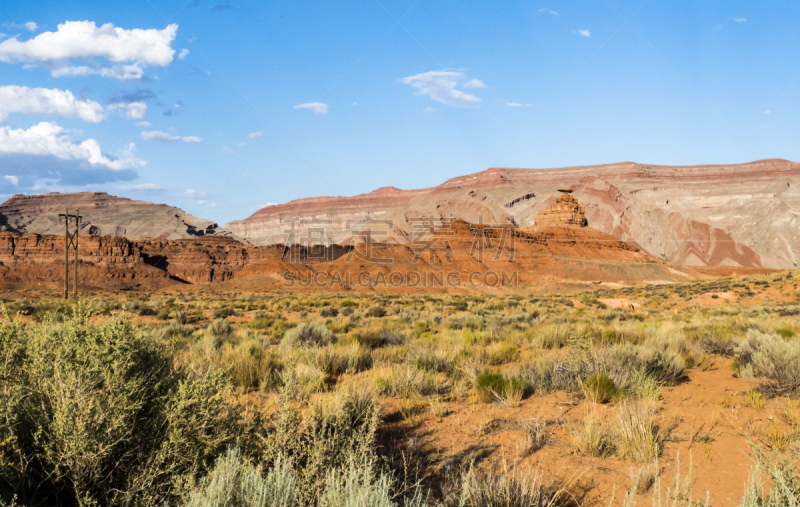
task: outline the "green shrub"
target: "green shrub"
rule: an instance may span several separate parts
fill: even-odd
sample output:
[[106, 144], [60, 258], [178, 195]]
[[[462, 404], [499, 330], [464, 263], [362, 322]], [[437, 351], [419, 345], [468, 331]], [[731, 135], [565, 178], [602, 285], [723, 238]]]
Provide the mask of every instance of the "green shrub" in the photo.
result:
[[374, 306], [368, 309], [365, 316], [370, 317], [381, 318], [387, 315], [386, 309], [382, 306]]
[[263, 318], [256, 318], [246, 323], [246, 327], [250, 329], [257, 330], [266, 330], [270, 328], [273, 324], [275, 322], [274, 319], [261, 317]]
[[501, 401], [497, 398], [506, 398], [517, 395], [522, 396], [528, 388], [527, 382], [522, 377], [516, 377], [506, 378], [502, 374], [494, 373], [483, 373], [476, 376], [475, 385], [478, 397], [482, 402], [488, 402]]
[[749, 330], [745, 339], [739, 340], [735, 349], [734, 355], [742, 377], [762, 377], [766, 379], [761, 388], [772, 394], [781, 395], [796, 394], [800, 388], [800, 341], [795, 340], [789, 342], [775, 334], [764, 334], [755, 330]]
[[42, 505], [147, 504], [167, 502], [175, 494], [174, 485], [179, 477], [200, 478], [227, 446], [240, 437], [249, 446], [247, 427], [238, 419], [242, 409], [233, 401], [230, 383], [220, 371], [191, 374], [172, 368], [163, 348], [123, 319], [100, 325], [88, 325], [88, 313], [79, 313], [76, 318], [60, 324], [22, 324], [6, 321], [0, 324], [0, 353], [4, 366], [0, 379], [0, 421], [0, 475], [5, 479], [0, 488], [0, 500], [9, 500], [13, 490], [21, 503]]
[[235, 310], [226, 306], [224, 307], [218, 308], [213, 311], [213, 316], [215, 319], [219, 319], [231, 316], [235, 314]]
[[258, 341], [245, 341], [237, 346], [226, 345], [223, 349], [219, 366], [227, 371], [234, 385], [246, 390], [260, 388], [265, 391], [279, 384], [279, 377], [283, 367], [280, 358], [274, 354], [269, 352]]
[[214, 321], [208, 326], [208, 331], [210, 335], [216, 338], [229, 338], [233, 334], [234, 330], [233, 326], [227, 319], [219, 318]]
[[339, 312], [337, 308], [333, 307], [322, 307], [319, 311], [320, 316], [325, 317], [334, 317], [338, 316]]
[[589, 400], [595, 403], [605, 403], [619, 398], [625, 395], [624, 391], [616, 386], [611, 378], [606, 373], [594, 374], [587, 377], [583, 384], [584, 393]]
[[335, 342], [335, 335], [323, 325], [316, 325], [303, 323], [286, 332], [281, 342], [280, 346], [281, 352], [287, 352], [305, 346], [320, 346], [329, 345]]
[[225, 507], [233, 505], [259, 507], [291, 507], [300, 506], [297, 483], [293, 473], [291, 460], [286, 460], [278, 455], [273, 466], [264, 475], [260, 467], [255, 467], [242, 459], [241, 452], [237, 446], [228, 450], [227, 454], [219, 458], [210, 474], [201, 481], [199, 490], [192, 493], [186, 505], [188, 507]]
[[341, 302], [340, 306], [344, 308], [350, 307], [354, 307], [359, 306], [357, 305], [359, 304], [354, 301], [347, 299]]
[[300, 505], [307, 506], [317, 505], [324, 493], [327, 475], [332, 470], [344, 470], [353, 462], [376, 457], [376, 432], [379, 421], [380, 408], [371, 392], [354, 390], [344, 393], [338, 406], [326, 414], [318, 403], [304, 420], [290, 407], [287, 400], [282, 400], [279, 416], [265, 438], [264, 463], [273, 466], [280, 457], [291, 459], [298, 486]]
[[794, 337], [795, 333], [792, 329], [786, 328], [781, 328], [776, 330], [776, 334], [777, 334], [785, 339], [788, 339]]
[[190, 327], [180, 323], [175, 319], [168, 324], [160, 329], [160, 335], [162, 339], [167, 339], [184, 338], [192, 335], [194, 330]]
[[[352, 460], [344, 469], [334, 469], [327, 471], [325, 479], [325, 488], [319, 505], [326, 507], [398, 507], [399, 504], [391, 500], [394, 496], [391, 490], [392, 480], [389, 474], [375, 469], [375, 464], [367, 457], [359, 461]], [[414, 494], [403, 503], [403, 507], [426, 507], [421, 490], [417, 487]]]

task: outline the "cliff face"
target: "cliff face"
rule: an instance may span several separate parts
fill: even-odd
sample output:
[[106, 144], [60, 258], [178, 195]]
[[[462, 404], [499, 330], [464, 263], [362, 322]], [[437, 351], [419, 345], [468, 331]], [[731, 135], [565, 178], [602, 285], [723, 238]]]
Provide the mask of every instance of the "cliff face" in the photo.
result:
[[[347, 247], [317, 248], [313, 250], [298, 246], [288, 249], [282, 245], [255, 247], [224, 237], [205, 237], [188, 240], [163, 240], [155, 239], [129, 240], [125, 238], [104, 236], [81, 236], [79, 240], [79, 277], [81, 287], [114, 288], [152, 288], [174, 283], [198, 283], [221, 282], [232, 279], [235, 273], [254, 264], [269, 262], [279, 265], [294, 263], [304, 265], [336, 259], [348, 251]], [[64, 270], [64, 236], [46, 235], [26, 235], [9, 232], [0, 232], [0, 282], [6, 285], [63, 284]], [[70, 252], [70, 277], [72, 277], [72, 252]]]
[[[226, 224], [230, 230], [256, 244], [285, 242], [293, 218], [308, 219], [309, 223], [296, 222], [301, 231], [314, 227], [324, 227], [326, 236], [337, 242], [346, 242], [365, 229], [383, 230], [384, 237], [399, 241], [413, 234], [418, 218], [428, 216], [452, 216], [475, 223], [480, 222], [532, 227], [537, 215], [555, 203], [558, 187], [569, 187], [585, 208], [585, 215], [592, 227], [638, 247], [650, 255], [670, 262], [692, 266], [719, 265], [783, 268], [793, 267], [800, 256], [800, 236], [794, 234], [800, 221], [800, 163], [771, 159], [736, 165], [707, 165], [680, 167], [658, 166], [628, 162], [613, 164], [552, 169], [492, 168], [479, 173], [454, 178], [436, 187], [410, 191], [387, 188], [354, 197], [302, 199], [261, 209], [247, 219]], [[316, 225], [310, 224], [313, 215]]]
[[194, 217], [177, 208], [166, 205], [117, 197], [101, 192], [64, 193], [54, 193], [35, 195], [16, 195], [0, 205], [0, 230], [32, 234], [64, 234], [64, 225], [57, 216], [68, 206], [73, 213], [77, 208], [83, 217], [81, 225], [81, 235], [89, 235], [123, 237], [134, 239], [147, 237], [169, 239], [189, 238], [207, 235], [230, 235], [211, 221]]

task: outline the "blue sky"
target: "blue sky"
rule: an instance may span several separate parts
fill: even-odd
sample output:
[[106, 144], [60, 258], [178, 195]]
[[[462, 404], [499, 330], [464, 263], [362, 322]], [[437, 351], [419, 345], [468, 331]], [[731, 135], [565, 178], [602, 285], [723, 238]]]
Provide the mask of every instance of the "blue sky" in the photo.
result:
[[16, 193], [93, 190], [176, 205], [195, 215], [223, 223], [248, 216], [261, 206], [316, 195], [355, 195], [383, 186], [420, 188], [493, 166], [550, 167], [632, 161], [659, 164], [737, 163], [775, 156], [800, 161], [800, 30], [800, 2], [770, 2], [653, 0], [547, 1], [354, 0], [346, 2], [307, 0], [265, 2], [222, 0], [100, 2], [43, 0], [35, 2], [2, 2], [0, 14], [0, 199]]

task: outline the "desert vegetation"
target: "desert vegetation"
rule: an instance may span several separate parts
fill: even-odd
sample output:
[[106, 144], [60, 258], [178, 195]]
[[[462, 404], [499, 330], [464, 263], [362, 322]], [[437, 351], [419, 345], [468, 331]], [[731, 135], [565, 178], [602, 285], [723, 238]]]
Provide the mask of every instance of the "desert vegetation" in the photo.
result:
[[[200, 293], [91, 299], [74, 304], [52, 299], [6, 301], [0, 332], [0, 500], [9, 505], [73, 505], [434, 506], [526, 506], [604, 504], [645, 505], [656, 500], [678, 506], [733, 501], [735, 505], [797, 505], [800, 486], [797, 469], [800, 428], [800, 341], [800, 311], [794, 306], [727, 307], [692, 305], [664, 309], [665, 294], [699, 290], [675, 285], [645, 298], [661, 298], [638, 312], [607, 308], [601, 294], [587, 293], [573, 297], [373, 294], [241, 295], [218, 296]], [[736, 492], [716, 488], [713, 475], [731, 444], [739, 450], [741, 484]], [[734, 279], [712, 282], [721, 286], [754, 284]]]

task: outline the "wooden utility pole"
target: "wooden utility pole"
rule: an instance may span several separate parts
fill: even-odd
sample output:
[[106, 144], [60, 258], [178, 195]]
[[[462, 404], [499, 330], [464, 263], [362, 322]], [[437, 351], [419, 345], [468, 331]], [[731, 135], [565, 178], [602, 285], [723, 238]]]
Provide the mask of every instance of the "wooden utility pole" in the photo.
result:
[[[74, 272], [73, 299], [77, 299], [78, 271], [78, 236], [80, 224], [82, 217], [77, 209], [74, 214], [70, 214], [67, 206], [64, 214], [59, 214], [59, 218], [64, 217], [65, 223], [65, 268], [64, 291], [64, 298], [68, 300], [69, 286], [69, 255], [70, 247], [74, 248]], [[74, 233], [70, 234], [70, 224], [73, 219], [75, 226]]]

